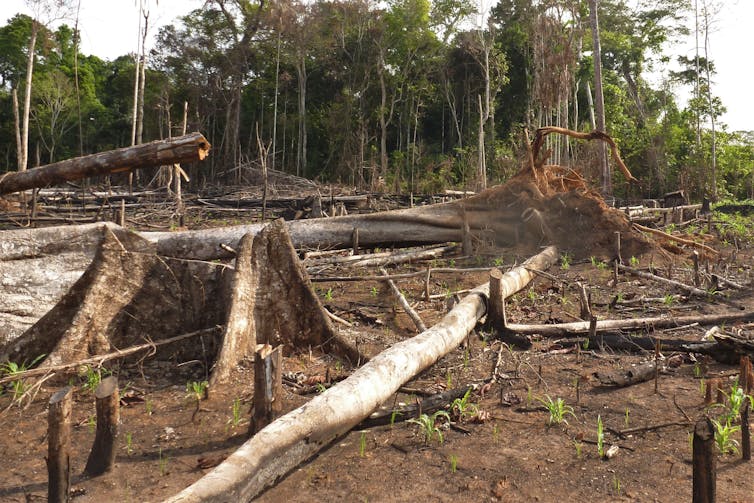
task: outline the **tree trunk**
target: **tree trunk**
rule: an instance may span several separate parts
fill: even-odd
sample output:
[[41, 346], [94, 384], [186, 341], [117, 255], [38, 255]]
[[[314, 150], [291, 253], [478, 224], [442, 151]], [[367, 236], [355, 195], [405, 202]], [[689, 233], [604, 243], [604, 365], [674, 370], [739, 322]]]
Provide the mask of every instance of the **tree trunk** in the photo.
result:
[[203, 160], [208, 154], [210, 146], [206, 139], [199, 133], [191, 134], [166, 140], [160, 140], [149, 143], [62, 161], [53, 164], [32, 169], [22, 173], [9, 173], [0, 179], [0, 195], [34, 188], [38, 188], [88, 177], [163, 165]]
[[306, 64], [304, 55], [300, 55], [296, 65], [296, 69], [298, 76], [298, 101], [299, 115], [297, 165], [296, 175], [301, 176], [306, 173], [307, 163], [307, 134], [306, 129], [307, 125], [306, 116], [306, 93], [307, 81]]
[[[604, 95], [603, 91], [602, 80], [601, 47], [600, 40], [598, 14], [598, 8], [599, 0], [589, 0], [590, 18], [593, 43], [593, 52], [595, 92], [594, 102], [595, 108], [597, 131], [606, 132], [605, 127]], [[612, 195], [612, 185], [610, 168], [607, 159], [607, 153], [604, 145], [599, 145], [599, 157], [601, 170], [602, 184], [602, 190], [605, 195]]]
[[27, 58], [27, 64], [26, 83], [21, 134], [22, 135], [21, 142], [22, 152], [21, 163], [19, 167], [19, 171], [26, 171], [28, 164], [28, 148], [29, 124], [31, 101], [32, 83], [34, 60], [34, 53], [39, 30], [40, 26], [37, 20], [32, 20], [32, 26], [31, 37], [29, 42]]
[[[408, 380], [433, 364], [464, 341], [477, 322], [485, 313], [488, 284], [475, 289], [436, 325], [415, 337], [396, 344], [381, 353], [346, 379], [314, 398], [309, 402], [276, 420], [255, 435], [212, 471], [167, 501], [183, 503], [209, 501], [249, 501], [284, 474], [322, 449], [366, 418], [381, 404], [387, 400]], [[558, 259], [556, 247], [551, 247], [505, 274], [503, 281], [504, 296], [509, 296], [525, 287], [536, 276], [530, 269], [545, 270]]]

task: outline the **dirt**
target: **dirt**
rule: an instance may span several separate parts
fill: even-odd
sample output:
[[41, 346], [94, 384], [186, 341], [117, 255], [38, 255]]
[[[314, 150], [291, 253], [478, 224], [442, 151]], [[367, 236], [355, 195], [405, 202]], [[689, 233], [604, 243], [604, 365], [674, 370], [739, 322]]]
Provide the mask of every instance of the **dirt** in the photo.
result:
[[[489, 380], [500, 355], [500, 381], [470, 396], [479, 413], [451, 427], [442, 424], [443, 443], [436, 437], [425, 443], [416, 424], [403, 422], [347, 434], [308, 463], [300, 466], [261, 496], [260, 501], [679, 501], [691, 499], [691, 423], [706, 414], [719, 417], [724, 407], [705, 408], [700, 386], [712, 377], [722, 377], [729, 387], [738, 369], [714, 363], [695, 364], [687, 354], [662, 353], [663, 359], [681, 364], [659, 379], [657, 393], [652, 381], [622, 389], [597, 388], [593, 373], [615, 371], [654, 357], [652, 353], [619, 353], [586, 347], [577, 354], [573, 340], [534, 339], [532, 348], [525, 351], [504, 346], [490, 333], [480, 329], [471, 334], [467, 347], [460, 347], [405, 386], [416, 392], [397, 394], [395, 402], [413, 403], [417, 392], [432, 393]], [[242, 368], [231, 383], [198, 403], [187, 395], [187, 383], [207, 379], [207, 361], [147, 360], [108, 368], [118, 375], [123, 397], [118, 453], [113, 473], [86, 480], [81, 475], [93, 438], [94, 399], [91, 391], [83, 388], [85, 377], [71, 378], [75, 389], [71, 460], [75, 501], [158, 501], [193, 483], [246, 439], [252, 384], [252, 369]], [[575, 289], [562, 286], [579, 280], [590, 286], [599, 319], [608, 318], [729, 311], [727, 304], [692, 301], [609, 307], [610, 300], [664, 296], [668, 290], [622, 275], [617, 285], [610, 285], [612, 274], [597, 261], [584, 260], [549, 270], [558, 280], [540, 278], [508, 302], [509, 319], [518, 323], [572, 320], [579, 310]], [[11, 388], [0, 399], [0, 428], [9, 433], [0, 438], [0, 456], [8, 461], [0, 481], [0, 501], [43, 501], [46, 497], [46, 402], [57, 387], [45, 382], [28, 409], [11, 404]], [[374, 352], [417, 331], [381, 282], [315, 283], [318, 294], [331, 311], [355, 325], [340, 330]], [[299, 395], [300, 388], [313, 392], [350, 373], [347, 364], [315, 351], [299, 351], [286, 356], [283, 370], [290, 379], [298, 375], [303, 384], [285, 386], [285, 407], [288, 411], [306, 402], [311, 395]], [[734, 454], [718, 455], [718, 501], [754, 501], [754, 480], [749, 477], [750, 467]], [[450, 294], [426, 303], [423, 299], [423, 278], [398, 281], [428, 326], [438, 321], [448, 309]], [[434, 265], [463, 268], [519, 264], [525, 257], [503, 249], [497, 254], [484, 257], [447, 257]], [[485, 282], [485, 272], [433, 275], [431, 294], [447, 294]], [[563, 424], [550, 424], [541, 400], [562, 398], [574, 409]], [[727, 276], [745, 284], [750, 278], [751, 253], [745, 250], [727, 265]], [[605, 445], [619, 445], [618, 454], [610, 460], [600, 459], [596, 445], [598, 416], [605, 426]], [[679, 339], [698, 340], [706, 329], [696, 326], [670, 332]], [[374, 274], [374, 270], [330, 269], [327, 274], [353, 275]], [[678, 261], [674, 278], [689, 281], [690, 275]], [[427, 263], [392, 268], [395, 273], [423, 269]], [[647, 267], [650, 256], [637, 256], [638, 267]], [[750, 309], [753, 303], [743, 296], [735, 300]], [[618, 432], [635, 428], [649, 429], [623, 435]]]

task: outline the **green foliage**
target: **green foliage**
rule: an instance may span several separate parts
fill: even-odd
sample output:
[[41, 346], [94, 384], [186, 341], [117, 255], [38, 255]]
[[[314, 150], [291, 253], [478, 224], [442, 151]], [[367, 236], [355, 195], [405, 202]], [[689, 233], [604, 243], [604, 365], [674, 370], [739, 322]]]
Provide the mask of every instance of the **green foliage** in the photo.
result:
[[363, 458], [366, 454], [366, 431], [362, 431], [360, 436], [359, 447], [359, 456]]
[[729, 416], [724, 422], [720, 422], [714, 419], [711, 420], [715, 428], [714, 436], [716, 445], [719, 451], [723, 454], [734, 453], [738, 453], [738, 442], [732, 438], [732, 435], [741, 430], [740, 426], [735, 426], [731, 425], [731, 420]]
[[198, 402], [204, 398], [208, 388], [208, 381], [189, 381], [186, 385], [186, 398], [189, 399], [195, 400]]
[[438, 419], [441, 418], [449, 422], [450, 418], [448, 412], [441, 410], [430, 415], [423, 413], [417, 418], [410, 418], [407, 422], [418, 425], [420, 432], [423, 437], [424, 443], [427, 444], [432, 441], [432, 439], [436, 437], [439, 443], [444, 443], [444, 438], [442, 432], [439, 426]]
[[[35, 365], [47, 355], [42, 354], [38, 356], [28, 364], [25, 361], [20, 364], [9, 361], [0, 364], [0, 376], [9, 377], [25, 372]], [[28, 389], [26, 379], [21, 379], [13, 380], [10, 385], [13, 393], [12, 400], [15, 401], [20, 399], [25, 394]]]
[[575, 417], [574, 408], [570, 406], [560, 397], [554, 400], [548, 395], [543, 398], [537, 398], [547, 409], [549, 413], [548, 425], [565, 423], [568, 424], [566, 417], [568, 415]]
[[571, 259], [572, 261], [571, 256], [567, 253], [563, 253], [560, 258], [560, 268], [565, 271], [569, 269], [570, 267]]
[[477, 405], [471, 402], [470, 397], [473, 388], [469, 388], [462, 398], [456, 398], [451, 404], [450, 408], [451, 414], [455, 420], [463, 422], [477, 415], [479, 410]]

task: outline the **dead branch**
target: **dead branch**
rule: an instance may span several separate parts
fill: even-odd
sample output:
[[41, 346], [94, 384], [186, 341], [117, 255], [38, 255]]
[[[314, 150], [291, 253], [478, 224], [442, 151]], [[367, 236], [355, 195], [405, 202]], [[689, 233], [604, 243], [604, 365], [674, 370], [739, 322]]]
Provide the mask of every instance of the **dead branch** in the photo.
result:
[[661, 238], [690, 246], [704, 250], [713, 255], [719, 255], [718, 251], [706, 245], [687, 239], [672, 235], [662, 231], [644, 226], [634, 223], [633, 226], [638, 230], [657, 236]]
[[617, 263], [617, 267], [620, 271], [627, 272], [635, 276], [650, 280], [683, 290], [689, 295], [701, 298], [706, 298], [710, 295], [707, 291], [670, 279], [666, 278], [650, 273], [638, 270], [634, 268]]
[[85, 366], [89, 366], [93, 365], [100, 366], [107, 361], [126, 357], [143, 351], [156, 349], [158, 347], [177, 342], [196, 336], [211, 335], [219, 331], [222, 327], [219, 326], [210, 328], [199, 330], [165, 339], [155, 342], [150, 342], [134, 346], [128, 348], [65, 364], [35, 368], [0, 378], [0, 384], [15, 381], [22, 379], [56, 373]]
[[[389, 279], [385, 279], [391, 290], [397, 298], [402, 307], [411, 319], [419, 331], [424, 333], [427, 329], [421, 318], [410, 305], [403, 294], [397, 287], [393, 281]], [[383, 268], [379, 269], [385, 277], [388, 275], [387, 271]]]
[[538, 157], [545, 136], [552, 133], [562, 134], [576, 139], [587, 140], [592, 140], [596, 139], [606, 142], [610, 146], [612, 154], [618, 166], [629, 182], [640, 183], [630, 172], [624, 163], [613, 139], [605, 133], [597, 130], [587, 133], [578, 132], [564, 128], [550, 126], [537, 129], [535, 139], [533, 143], [532, 150], [534, 158]]

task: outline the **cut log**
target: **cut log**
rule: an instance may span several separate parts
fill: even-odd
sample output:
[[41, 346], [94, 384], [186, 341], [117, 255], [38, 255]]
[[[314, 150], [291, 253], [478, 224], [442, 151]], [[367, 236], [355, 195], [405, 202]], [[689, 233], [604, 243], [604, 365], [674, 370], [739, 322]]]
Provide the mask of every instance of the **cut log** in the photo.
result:
[[[359, 423], [392, 395], [408, 380], [434, 363], [462, 342], [484, 314], [488, 288], [487, 283], [475, 289], [436, 325], [415, 337], [396, 344], [378, 355], [346, 379], [314, 398], [308, 403], [281, 417], [260, 431], [212, 471], [196, 482], [168, 500], [172, 502], [229, 501], [249, 501], [277, 479]], [[543, 269], [554, 263], [558, 256], [555, 247], [549, 248], [506, 274], [503, 283], [503, 290], [506, 297], [525, 287], [534, 276], [527, 268]]]
[[10, 172], [0, 176], [0, 195], [32, 189], [89, 177], [164, 165], [193, 162], [202, 160], [209, 154], [210, 144], [199, 132], [166, 140], [161, 140], [67, 160], [19, 172]]
[[655, 361], [648, 361], [624, 371], [607, 373], [599, 372], [594, 373], [594, 377], [599, 381], [600, 386], [605, 387], [625, 387], [648, 381], [654, 378], [656, 374], [656, 365]]
[[650, 280], [683, 290], [689, 295], [701, 298], [707, 298], [710, 294], [704, 290], [669, 279], [665, 278], [627, 266], [621, 264], [617, 264], [617, 268], [622, 271], [627, 272], [635, 276]]
[[[754, 319], [754, 311], [742, 312], [735, 312], [719, 314], [681, 316], [677, 317], [654, 317], [617, 320], [597, 320], [596, 331], [636, 330], [669, 328], [696, 323], [703, 325], [712, 325]], [[559, 337], [585, 334], [589, 332], [590, 322], [574, 322], [555, 324], [516, 324], [508, 323], [506, 329], [515, 333], [527, 335], [533, 335], [537, 334], [548, 337]]]

